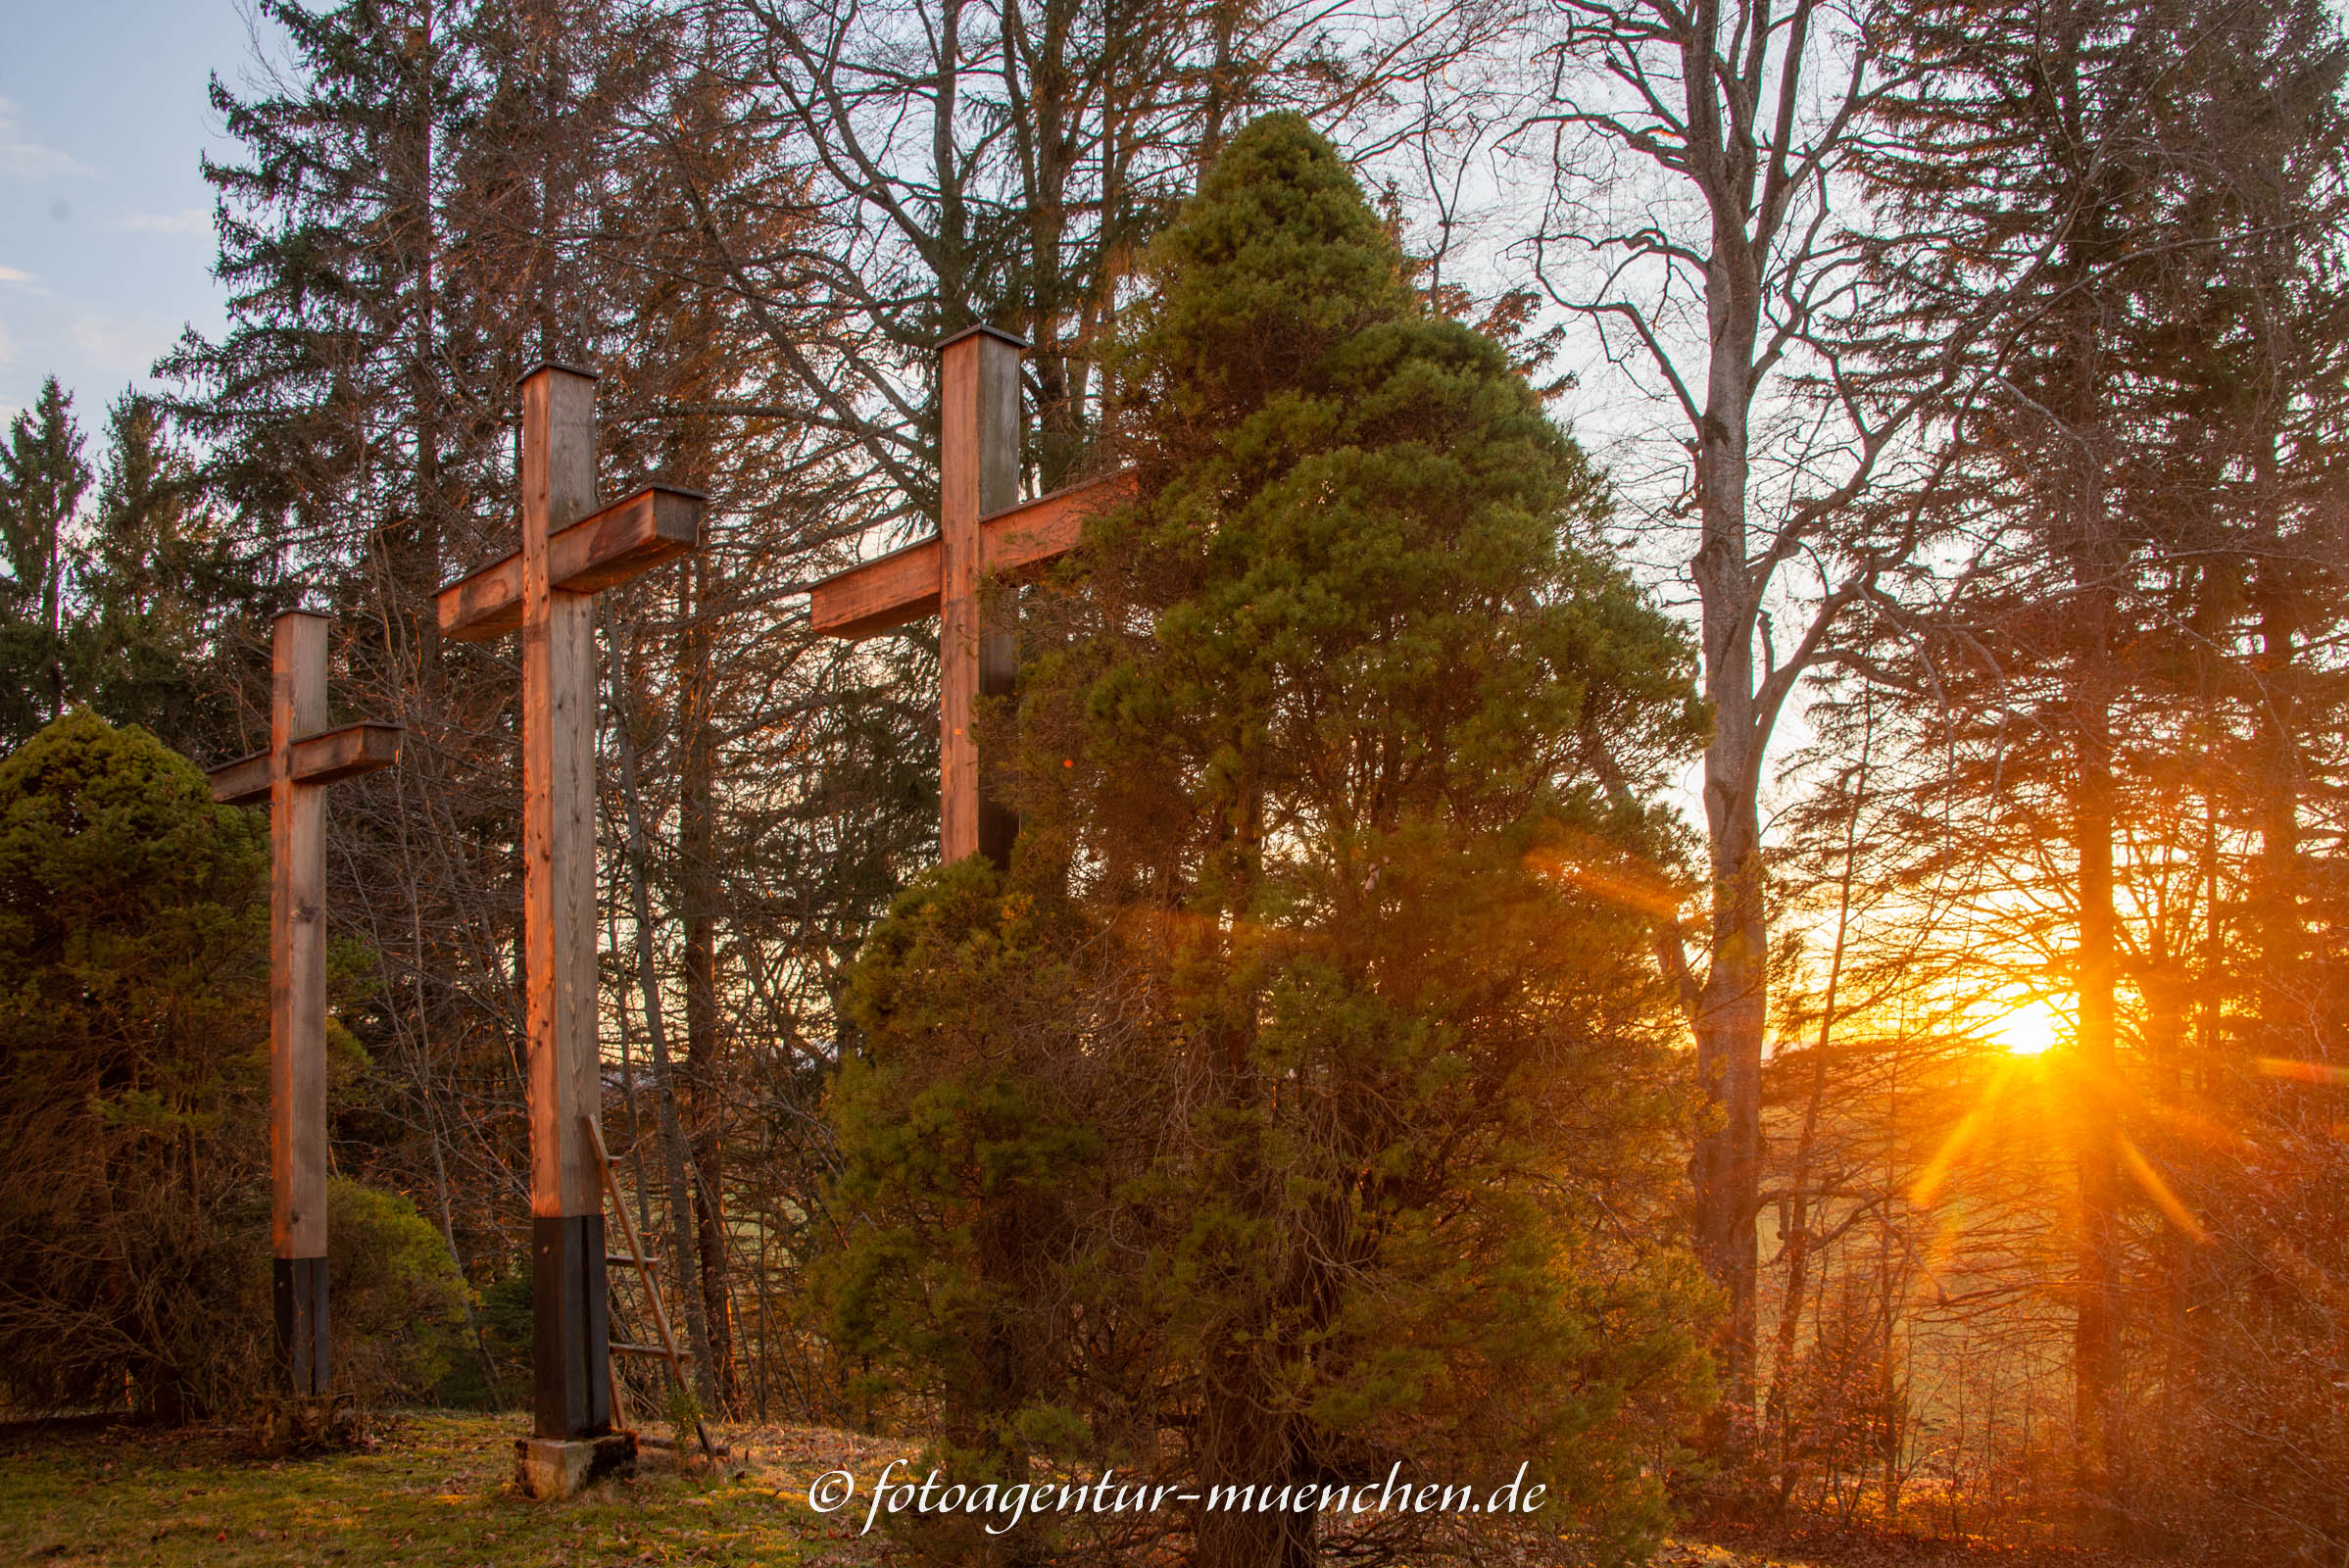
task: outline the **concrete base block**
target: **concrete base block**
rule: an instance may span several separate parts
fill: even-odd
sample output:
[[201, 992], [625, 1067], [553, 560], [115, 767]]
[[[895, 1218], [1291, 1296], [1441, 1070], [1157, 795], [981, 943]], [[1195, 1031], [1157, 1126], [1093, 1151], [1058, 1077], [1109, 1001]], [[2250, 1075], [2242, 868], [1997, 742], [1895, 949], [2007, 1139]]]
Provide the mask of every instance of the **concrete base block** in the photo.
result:
[[568, 1496], [600, 1481], [633, 1475], [637, 1457], [636, 1434], [620, 1431], [590, 1439], [568, 1440], [530, 1438], [516, 1439], [516, 1485], [524, 1494], [542, 1501]]

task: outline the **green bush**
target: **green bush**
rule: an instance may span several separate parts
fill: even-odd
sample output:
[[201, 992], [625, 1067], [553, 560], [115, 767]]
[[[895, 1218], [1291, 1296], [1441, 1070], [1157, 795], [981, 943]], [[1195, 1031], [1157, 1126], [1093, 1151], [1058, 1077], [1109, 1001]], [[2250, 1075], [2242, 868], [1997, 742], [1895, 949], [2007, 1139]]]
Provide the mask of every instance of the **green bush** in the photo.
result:
[[0, 763], [0, 1145], [11, 1152], [0, 1177], [0, 1382], [11, 1404], [40, 1408], [122, 1403], [169, 1417], [230, 1405], [263, 1370], [269, 1280], [267, 1129], [267, 839], [257, 814], [213, 805], [204, 775], [147, 734], [77, 710], [51, 723]]
[[435, 1394], [439, 1403], [468, 1409], [496, 1410], [521, 1408], [531, 1388], [533, 1314], [531, 1279], [526, 1256], [512, 1271], [496, 1277], [479, 1291], [473, 1316], [478, 1342], [453, 1357], [448, 1371]]
[[478, 1361], [478, 1352], [467, 1341], [465, 1311], [468, 1291], [441, 1236], [407, 1199], [335, 1176], [328, 1186], [329, 1281], [334, 1388], [367, 1403], [419, 1398], [441, 1387], [461, 1360]]

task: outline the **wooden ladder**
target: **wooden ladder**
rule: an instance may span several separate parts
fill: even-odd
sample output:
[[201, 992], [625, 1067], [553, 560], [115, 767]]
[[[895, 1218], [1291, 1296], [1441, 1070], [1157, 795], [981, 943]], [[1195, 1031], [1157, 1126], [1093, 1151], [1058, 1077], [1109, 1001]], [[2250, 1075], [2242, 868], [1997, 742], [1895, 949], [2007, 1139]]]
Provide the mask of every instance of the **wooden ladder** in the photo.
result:
[[[617, 1185], [612, 1162], [595, 1118], [581, 1117], [611, 1209], [616, 1214], [628, 1249], [625, 1253], [607, 1253], [606, 1266], [634, 1266], [639, 1272], [650, 1313], [661, 1342], [658, 1347], [608, 1341], [611, 1357], [626, 1355], [665, 1360], [678, 1389], [691, 1393], [685, 1365], [692, 1351], [679, 1348], [664, 1304], [653, 1259], [641, 1242]], [[714, 1458], [717, 1452], [698, 1413], [695, 1419], [696, 1435], [704, 1455]]]

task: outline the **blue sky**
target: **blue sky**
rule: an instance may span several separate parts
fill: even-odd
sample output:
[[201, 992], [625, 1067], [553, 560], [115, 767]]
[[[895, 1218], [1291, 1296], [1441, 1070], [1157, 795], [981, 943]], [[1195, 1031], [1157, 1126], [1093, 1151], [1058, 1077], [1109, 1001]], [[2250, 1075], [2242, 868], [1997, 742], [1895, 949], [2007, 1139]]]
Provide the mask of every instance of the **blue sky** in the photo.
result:
[[188, 325], [216, 334], [223, 321], [220, 292], [209, 273], [214, 255], [211, 192], [200, 176], [199, 158], [230, 152], [208, 99], [208, 79], [215, 72], [233, 87], [252, 77], [256, 17], [240, 0], [0, 0], [0, 418], [32, 401], [44, 376], [54, 371], [73, 397], [76, 416], [94, 440], [107, 405], [128, 385], [152, 385], [145, 371]]

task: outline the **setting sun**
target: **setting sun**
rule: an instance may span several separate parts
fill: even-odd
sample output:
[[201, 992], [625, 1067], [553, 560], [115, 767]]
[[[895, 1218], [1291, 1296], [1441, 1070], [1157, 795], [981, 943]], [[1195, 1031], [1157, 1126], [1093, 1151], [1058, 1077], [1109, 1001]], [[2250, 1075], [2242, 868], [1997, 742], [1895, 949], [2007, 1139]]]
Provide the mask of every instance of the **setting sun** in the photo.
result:
[[2004, 1013], [1990, 1029], [1991, 1038], [2008, 1054], [2017, 1056], [2036, 1056], [2044, 1054], [2058, 1043], [2065, 1025], [2064, 1019], [2042, 1000], [2030, 999]]

